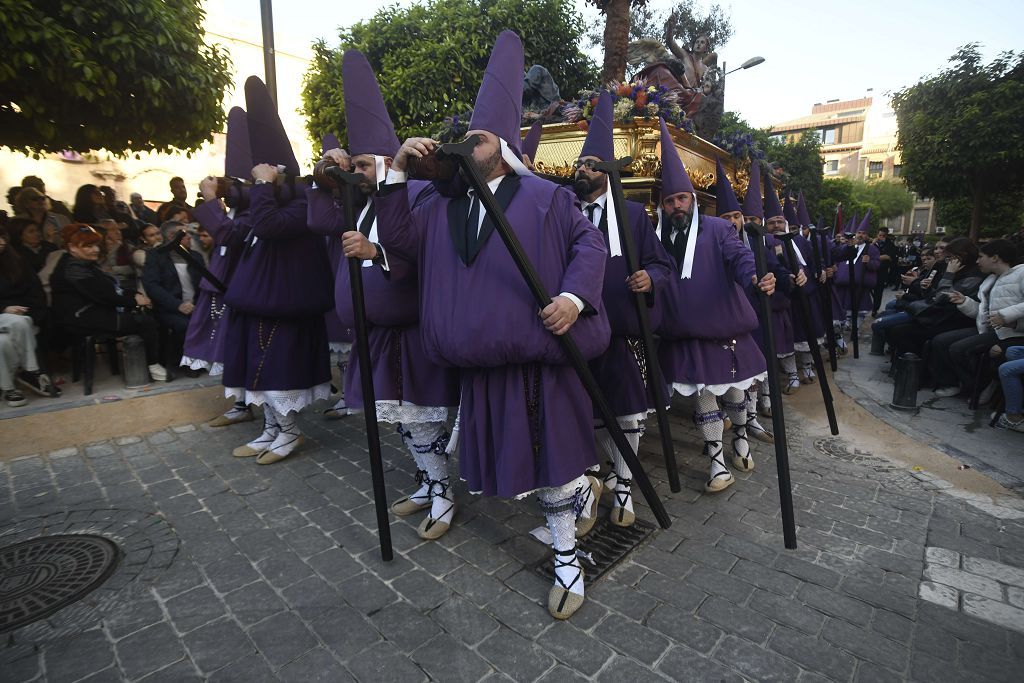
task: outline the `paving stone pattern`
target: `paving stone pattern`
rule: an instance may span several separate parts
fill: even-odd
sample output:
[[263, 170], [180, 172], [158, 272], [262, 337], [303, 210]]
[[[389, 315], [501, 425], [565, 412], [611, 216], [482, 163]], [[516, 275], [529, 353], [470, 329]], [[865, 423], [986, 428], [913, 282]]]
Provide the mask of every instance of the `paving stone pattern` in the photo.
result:
[[[548, 584], [528, 568], [548, 551], [525, 535], [542, 521], [535, 503], [474, 498], [457, 486], [460, 508], [454, 528], [438, 542], [421, 542], [414, 530], [419, 518], [393, 520], [394, 562], [380, 561], [363, 429], [359, 419], [325, 423], [314, 412], [300, 421], [311, 442], [300, 454], [270, 468], [230, 457], [230, 450], [255, 434], [254, 423], [216, 430], [188, 425], [141, 438], [121, 439], [0, 463], [0, 544], [46, 530], [31, 520], [87, 520], [95, 510], [115, 511], [107, 526], [130, 553], [145, 549], [145, 559], [110, 588], [116, 595], [57, 630], [36, 626], [8, 635], [0, 646], [0, 681], [88, 681], [437, 680], [567, 680], [1018, 681], [1024, 660], [1024, 633], [971, 616], [999, 591], [1001, 604], [1021, 609], [1024, 529], [1019, 520], [1000, 519], [864, 454], [832, 445], [823, 451], [794, 424], [790, 438], [799, 550], [783, 550], [774, 460], [767, 446], [755, 444], [758, 468], [719, 496], [702, 494], [705, 467], [696, 434], [680, 417], [673, 424], [685, 488], [672, 495], [653, 428], [642, 445], [644, 462], [673, 520], [604, 579], [587, 587], [587, 603], [569, 622], [554, 622], [545, 609]], [[414, 466], [395, 435], [385, 428], [385, 474], [391, 499], [414, 487]], [[959, 605], [943, 606], [925, 597], [931, 586], [954, 587]], [[952, 582], [952, 569], [974, 577], [971, 584]], [[104, 522], [77, 526], [103, 534]], [[638, 515], [652, 520], [649, 509], [638, 504]]]

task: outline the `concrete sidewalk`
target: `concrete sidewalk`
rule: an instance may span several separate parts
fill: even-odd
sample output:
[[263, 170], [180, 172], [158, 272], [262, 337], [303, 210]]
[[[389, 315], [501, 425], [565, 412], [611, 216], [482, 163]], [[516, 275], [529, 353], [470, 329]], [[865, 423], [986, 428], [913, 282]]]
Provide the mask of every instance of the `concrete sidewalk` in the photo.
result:
[[[685, 488], [671, 494], [654, 429], [642, 441], [642, 458], [673, 520], [599, 582], [587, 585], [587, 603], [567, 624], [552, 621], [544, 606], [549, 585], [531, 567], [550, 552], [525, 534], [542, 521], [535, 503], [471, 497], [457, 485], [460, 508], [453, 529], [438, 542], [421, 542], [414, 530], [419, 518], [391, 520], [396, 559], [380, 561], [363, 428], [358, 418], [326, 423], [312, 410], [300, 422], [310, 441], [302, 452], [270, 468], [229, 455], [258, 430], [253, 423], [216, 430], [193, 424], [0, 462], [0, 548], [41, 534], [98, 532], [120, 543], [126, 559], [95, 597], [5, 636], [0, 652], [0, 679], [7, 681], [181, 681], [572, 680], [1017, 681], [1024, 661], [1024, 505], [1016, 494], [884, 424], [839, 394], [840, 437], [825, 432], [814, 386], [786, 400], [799, 549], [783, 549], [774, 458], [769, 448], [755, 441], [756, 470], [716, 497], [701, 493], [706, 465], [685, 404], [674, 411], [673, 432]], [[412, 461], [394, 434], [384, 428], [387, 489], [392, 499], [414, 488]], [[917, 459], [913, 465], [901, 456], [913, 448]], [[638, 516], [654, 519], [642, 504]]]

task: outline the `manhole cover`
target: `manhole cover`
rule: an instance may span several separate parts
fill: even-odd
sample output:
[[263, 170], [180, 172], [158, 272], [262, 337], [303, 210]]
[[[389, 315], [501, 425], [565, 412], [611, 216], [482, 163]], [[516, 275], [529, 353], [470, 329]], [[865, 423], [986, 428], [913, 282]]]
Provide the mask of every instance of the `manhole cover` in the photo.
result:
[[[631, 527], [619, 527], [610, 523], [607, 508], [601, 507], [598, 514], [600, 515], [593, 528], [584, 538], [578, 540], [578, 550], [588, 586], [602, 577], [651, 535], [655, 527], [648, 522], [637, 519]], [[554, 567], [552, 558], [549, 556], [534, 565], [534, 571], [549, 581], [554, 581]]]
[[0, 633], [5, 633], [47, 617], [64, 607], [79, 600], [102, 585], [117, 568], [119, 553], [118, 546], [102, 536], [70, 534], [40, 537], [0, 548]]

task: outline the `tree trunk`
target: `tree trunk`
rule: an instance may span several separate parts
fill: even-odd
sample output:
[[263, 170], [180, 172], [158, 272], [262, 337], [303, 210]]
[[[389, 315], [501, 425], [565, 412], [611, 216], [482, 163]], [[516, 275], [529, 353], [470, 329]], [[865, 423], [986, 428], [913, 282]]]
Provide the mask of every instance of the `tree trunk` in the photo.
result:
[[970, 239], [977, 243], [983, 218], [983, 213], [984, 201], [987, 194], [982, 183], [977, 183], [972, 188], [972, 200], [971, 221], [969, 233]]
[[604, 33], [604, 60], [601, 78], [602, 85], [606, 85], [611, 81], [622, 81], [625, 77], [626, 61], [630, 24], [630, 10], [631, 0], [610, 0], [606, 8], [606, 23]]

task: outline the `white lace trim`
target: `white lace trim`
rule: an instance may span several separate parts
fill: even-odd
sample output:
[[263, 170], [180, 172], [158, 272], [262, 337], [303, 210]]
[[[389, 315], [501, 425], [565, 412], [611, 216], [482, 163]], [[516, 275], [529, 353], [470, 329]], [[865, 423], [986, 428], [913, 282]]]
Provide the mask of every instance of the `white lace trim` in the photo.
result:
[[716, 396], [721, 396], [731, 389], [736, 388], [744, 391], [756, 382], [767, 380], [767, 372], [763, 372], [758, 375], [733, 383], [708, 385], [702, 384], [672, 383], [672, 390], [683, 396], [690, 396], [705, 390]]
[[[447, 420], [450, 408], [442, 406], [420, 406], [406, 402], [400, 403], [396, 400], [381, 400], [375, 402], [378, 422], [396, 423], [415, 422], [443, 422]], [[349, 408], [349, 414], [360, 414], [364, 411], [359, 409]]]
[[[801, 342], [794, 342], [794, 348], [796, 352], [810, 353], [810, 347], [807, 341], [803, 341]], [[822, 347], [825, 343], [825, 337], [823, 336], [817, 339], [818, 345]]]
[[341, 354], [346, 357], [347, 357], [351, 350], [352, 346], [352, 342], [333, 342], [329, 342], [329, 351], [332, 353]]
[[249, 405], [268, 405], [278, 412], [286, 415], [292, 412], [297, 412], [315, 401], [330, 398], [330, 382], [307, 389], [286, 390], [252, 391], [238, 387], [225, 387], [225, 397], [237, 400], [242, 400]]
[[208, 370], [209, 377], [218, 376], [223, 373], [223, 364], [219, 362], [209, 363], [211, 362], [202, 359], [194, 358], [187, 356], [181, 356], [180, 366], [186, 367], [192, 370]]
[[[657, 412], [655, 409], [648, 409], [647, 411], [628, 415], [616, 416], [616, 418], [620, 424], [624, 421], [644, 421], [649, 414]], [[604, 420], [598, 417], [594, 417], [594, 430], [604, 429]]]

